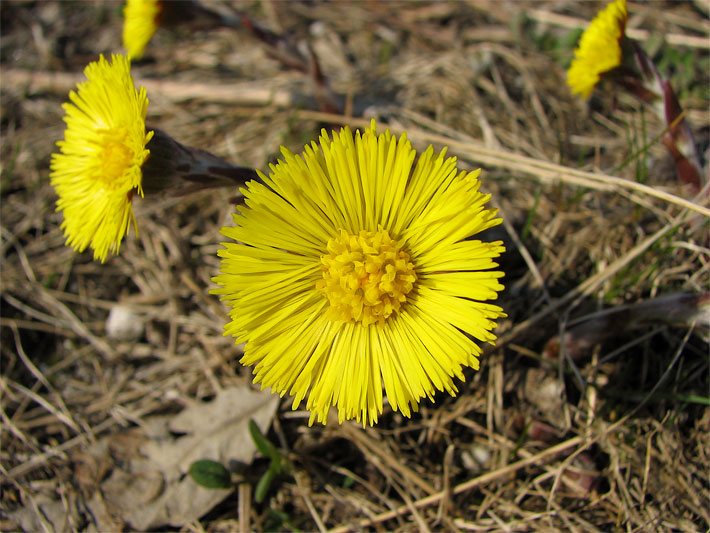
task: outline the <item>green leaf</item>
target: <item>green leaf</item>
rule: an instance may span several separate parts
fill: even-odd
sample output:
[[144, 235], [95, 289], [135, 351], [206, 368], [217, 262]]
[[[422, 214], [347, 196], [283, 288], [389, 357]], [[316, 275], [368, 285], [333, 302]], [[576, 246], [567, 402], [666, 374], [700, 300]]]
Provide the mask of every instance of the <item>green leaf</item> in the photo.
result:
[[260, 479], [256, 487], [255, 492], [255, 501], [260, 504], [265, 498], [271, 484], [276, 475], [275, 471], [269, 468]]
[[206, 488], [213, 489], [223, 489], [232, 487], [231, 474], [223, 464], [212, 460], [198, 460], [191, 464], [189, 470], [189, 474], [196, 483]]
[[258, 449], [265, 457], [269, 457], [273, 461], [280, 461], [281, 456], [279, 452], [263, 434], [254, 420], [249, 420], [249, 431], [254, 442]]

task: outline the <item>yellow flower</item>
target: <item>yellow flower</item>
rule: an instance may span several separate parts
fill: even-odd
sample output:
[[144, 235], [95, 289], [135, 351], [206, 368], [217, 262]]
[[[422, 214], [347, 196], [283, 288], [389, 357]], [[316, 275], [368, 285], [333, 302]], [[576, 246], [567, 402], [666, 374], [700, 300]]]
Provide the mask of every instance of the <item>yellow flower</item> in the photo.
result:
[[626, 0], [615, 0], [599, 12], [582, 35], [579, 45], [575, 51], [573, 60], [567, 72], [567, 83], [573, 94], [578, 94], [587, 99], [599, 81], [601, 75], [619, 66], [622, 60], [621, 40], [624, 34], [627, 17]]
[[377, 135], [375, 121], [363, 134], [345, 128], [329, 137], [323, 129], [319, 143], [313, 142], [298, 156], [282, 147], [283, 160], [271, 166], [270, 177], [260, 174], [263, 183], [252, 181], [244, 191], [246, 205], [234, 217], [235, 227], [224, 227], [221, 234], [237, 242], [222, 243], [220, 274], [212, 280], [221, 287], [213, 290], [232, 308], [225, 333], [246, 344], [241, 364], [254, 366], [255, 382], [283, 396], [292, 394], [294, 410], [306, 396], [311, 418], [325, 424], [330, 406], [337, 407], [339, 421], [355, 418], [364, 425], [376, 423], [383, 409], [383, 387], [391, 407], [409, 417], [423, 397], [432, 398], [436, 390], [458, 393], [453, 378], [464, 379], [462, 367], [478, 368], [481, 350], [476, 341], [493, 343], [495, 319], [506, 316], [500, 307], [488, 303], [503, 289], [494, 259], [504, 251], [502, 242], [484, 242], [467, 238], [501, 222], [494, 210], [484, 208], [489, 196], [479, 192], [478, 172], [457, 171], [455, 157], [446, 157], [446, 149], [436, 155], [431, 145], [418, 158], [405, 134], [398, 138], [387, 132]]
[[130, 62], [125, 56], [113, 55], [110, 63], [101, 55], [98, 61], [90, 63], [83, 72], [88, 80], [78, 84], [77, 90], [69, 93], [70, 103], [64, 103], [66, 128], [63, 141], [58, 141], [59, 153], [52, 154], [50, 180], [58, 195], [57, 210], [63, 212], [64, 219], [62, 225], [68, 245], [78, 251], [84, 251], [89, 246], [94, 250], [94, 258], [104, 262], [109, 252], [117, 253], [123, 238], [135, 221], [132, 208], [132, 198], [135, 193], [143, 196], [141, 167], [150, 152], [145, 148], [154, 133], [146, 131], [145, 120], [148, 103], [145, 88], [137, 90], [130, 73]]
[[127, 0], [124, 9], [123, 45], [130, 59], [138, 59], [142, 57], [146, 46], [155, 33], [158, 27], [161, 10], [160, 0]]

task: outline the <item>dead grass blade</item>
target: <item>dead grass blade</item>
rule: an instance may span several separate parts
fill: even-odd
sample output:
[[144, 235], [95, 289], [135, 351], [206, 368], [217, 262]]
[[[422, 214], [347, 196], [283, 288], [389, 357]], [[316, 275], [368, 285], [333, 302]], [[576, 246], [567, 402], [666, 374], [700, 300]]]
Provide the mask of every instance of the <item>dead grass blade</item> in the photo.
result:
[[[471, 490], [505, 477], [521, 469], [534, 464], [541, 464], [574, 447], [584, 443], [584, 437], [574, 437], [557, 445], [553, 446], [526, 459], [521, 460], [472, 479], [453, 487], [453, 493], [457, 495]], [[408, 505], [404, 505], [393, 511], [382, 513], [372, 519], [362, 520], [357, 523], [358, 528], [371, 526], [407, 513], [411, 510]], [[413, 502], [415, 508], [420, 509], [437, 503], [446, 496], [447, 491], [443, 490]], [[342, 526], [329, 531], [333, 533], [345, 533], [352, 530], [352, 526]]]

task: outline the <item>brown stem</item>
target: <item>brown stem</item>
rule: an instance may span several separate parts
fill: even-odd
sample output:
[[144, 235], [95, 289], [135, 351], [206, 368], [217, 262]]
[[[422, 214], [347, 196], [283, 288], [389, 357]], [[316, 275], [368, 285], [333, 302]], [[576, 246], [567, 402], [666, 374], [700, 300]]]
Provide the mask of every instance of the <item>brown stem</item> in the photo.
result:
[[145, 194], [153, 194], [165, 191], [175, 195], [186, 195], [206, 188], [229, 187], [239, 187], [244, 185], [250, 180], [259, 180], [258, 175], [255, 169], [248, 167], [236, 166], [223, 159], [203, 150], [186, 146], [176, 141], [160, 129], [153, 129], [154, 135], [147, 147], [151, 153], [142, 168], [143, 174], [142, 188]]

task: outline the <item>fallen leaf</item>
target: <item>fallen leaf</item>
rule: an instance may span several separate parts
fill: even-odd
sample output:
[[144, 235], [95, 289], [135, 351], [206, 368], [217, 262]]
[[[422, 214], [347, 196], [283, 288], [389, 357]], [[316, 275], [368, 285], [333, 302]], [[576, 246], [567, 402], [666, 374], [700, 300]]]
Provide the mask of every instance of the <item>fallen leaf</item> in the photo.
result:
[[[278, 397], [270, 394], [255, 392], [246, 387], [224, 389], [210, 402], [191, 401], [183, 411], [173, 417], [153, 417], [146, 420], [143, 426], [115, 436], [110, 446], [112, 451], [122, 456], [109, 477], [101, 483], [100, 489], [106, 506], [116, 518], [139, 530], [144, 530], [169, 525], [178, 527], [198, 519], [229, 495], [232, 489], [212, 490], [201, 487], [187, 475], [191, 463], [200, 459], [210, 459], [228, 465], [233, 462], [251, 463], [256, 450], [248, 430], [249, 419], [254, 419], [263, 432], [267, 431], [278, 405]], [[121, 449], [120, 443], [132, 442], [128, 449]]]
[[45, 531], [62, 532], [75, 530], [75, 525], [78, 521], [78, 514], [76, 509], [67, 510], [66, 506], [61, 500], [52, 498], [46, 495], [38, 495], [33, 497], [31, 503], [9, 515], [13, 521], [17, 522], [23, 531]]

